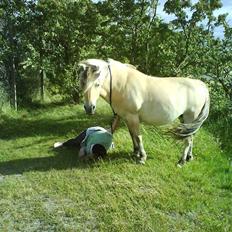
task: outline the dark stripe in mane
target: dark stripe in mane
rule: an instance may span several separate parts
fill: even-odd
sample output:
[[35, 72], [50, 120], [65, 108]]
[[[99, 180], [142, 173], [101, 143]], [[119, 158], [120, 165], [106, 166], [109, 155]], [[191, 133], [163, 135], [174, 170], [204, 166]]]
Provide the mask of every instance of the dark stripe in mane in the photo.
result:
[[87, 78], [88, 67], [87, 67], [82, 71], [80, 73], [80, 85], [82, 89], [84, 88], [86, 84]]

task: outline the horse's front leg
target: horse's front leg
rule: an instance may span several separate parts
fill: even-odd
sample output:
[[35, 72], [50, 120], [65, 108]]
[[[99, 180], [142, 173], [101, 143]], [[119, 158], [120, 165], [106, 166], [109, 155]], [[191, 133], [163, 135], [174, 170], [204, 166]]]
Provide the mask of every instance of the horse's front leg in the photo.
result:
[[147, 158], [147, 156], [143, 146], [142, 137], [142, 135], [140, 135], [139, 126], [139, 119], [137, 115], [128, 115], [126, 122], [132, 139], [134, 148], [134, 155], [139, 158], [139, 162], [144, 165]]
[[113, 134], [115, 130], [116, 130], [119, 125], [120, 121], [120, 117], [117, 115], [115, 115], [113, 119], [113, 121], [111, 125], [111, 133]]

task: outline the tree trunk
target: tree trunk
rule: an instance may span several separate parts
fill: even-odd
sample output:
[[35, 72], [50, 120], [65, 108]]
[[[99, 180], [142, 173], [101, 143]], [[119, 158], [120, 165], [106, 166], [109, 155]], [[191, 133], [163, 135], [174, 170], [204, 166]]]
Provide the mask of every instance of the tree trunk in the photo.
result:
[[147, 74], [150, 74], [150, 65], [149, 61], [150, 57], [150, 50], [151, 34], [151, 30], [154, 22], [157, 15], [157, 9], [159, 1], [160, 0], [152, 0], [150, 4], [150, 10], [149, 10], [151, 13], [150, 17], [150, 21], [147, 28], [147, 32], [146, 45], [145, 62], [145, 70]]
[[12, 75], [13, 83], [13, 105], [15, 110], [17, 111], [18, 107], [16, 106], [18, 106], [17, 101], [17, 90], [16, 75], [16, 71], [14, 61], [13, 64], [13, 77]]
[[40, 91], [41, 101], [44, 101], [44, 88], [45, 90], [44, 85], [44, 80], [46, 76], [45, 70], [43, 68], [40, 73]]
[[11, 57], [9, 59], [9, 65], [8, 74], [9, 78], [10, 94], [10, 102], [12, 107], [17, 111], [17, 91], [16, 74], [16, 70], [15, 66], [14, 59], [15, 58]]

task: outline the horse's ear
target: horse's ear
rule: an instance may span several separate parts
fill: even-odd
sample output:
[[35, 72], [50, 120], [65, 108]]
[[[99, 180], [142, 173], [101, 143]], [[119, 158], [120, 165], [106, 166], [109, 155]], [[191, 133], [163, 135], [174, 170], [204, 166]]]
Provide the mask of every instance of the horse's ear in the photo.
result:
[[79, 65], [78, 66], [84, 69], [84, 71], [87, 67], [87, 65], [85, 63], [81, 62], [77, 64]]
[[93, 72], [97, 72], [99, 70], [99, 66], [95, 65], [90, 65], [90, 66], [93, 71]]
[[85, 71], [87, 68], [90, 68], [92, 72], [98, 72], [100, 69], [99, 65], [98, 65], [90, 60], [85, 60], [87, 61], [82, 61], [77, 65], [81, 66]]
[[99, 66], [95, 64], [90, 63], [86, 63], [87, 66], [91, 68], [90, 69], [93, 71], [91, 72], [97, 72], [99, 70]]

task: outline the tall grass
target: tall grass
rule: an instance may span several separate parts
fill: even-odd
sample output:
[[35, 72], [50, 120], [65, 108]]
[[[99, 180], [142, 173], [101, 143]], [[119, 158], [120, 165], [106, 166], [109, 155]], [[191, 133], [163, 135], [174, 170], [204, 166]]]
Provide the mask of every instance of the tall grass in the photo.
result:
[[52, 148], [54, 142], [61, 141], [74, 136], [82, 130], [89, 126], [98, 125], [105, 127], [109, 126], [111, 115], [110, 107], [99, 101], [96, 115], [92, 117], [86, 116], [81, 106], [73, 105], [48, 105], [36, 110], [25, 110], [14, 115], [1, 115], [0, 146], [0, 231], [123, 231], [231, 231], [232, 221], [232, 176], [232, 167], [229, 161], [228, 152], [224, 150], [218, 138], [212, 131], [213, 124], [207, 124], [199, 132], [194, 141], [194, 148], [195, 160], [189, 163], [181, 169], [175, 167], [182, 151], [182, 145], [163, 135], [153, 126], [142, 125], [141, 129], [144, 137], [144, 145], [149, 157], [145, 165], [138, 165], [135, 160], [131, 157], [132, 143], [126, 127], [123, 122], [114, 136], [115, 149], [111, 150], [104, 160], [93, 162], [85, 162], [77, 159], [77, 151], [64, 149], [55, 152]]

